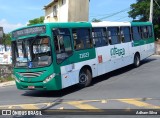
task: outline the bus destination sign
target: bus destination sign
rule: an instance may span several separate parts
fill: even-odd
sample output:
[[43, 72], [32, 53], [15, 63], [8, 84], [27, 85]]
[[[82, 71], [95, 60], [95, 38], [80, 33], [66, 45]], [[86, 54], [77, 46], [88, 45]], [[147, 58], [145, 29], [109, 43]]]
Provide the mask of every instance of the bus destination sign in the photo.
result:
[[37, 34], [45, 33], [46, 31], [46, 27], [44, 26], [34, 26], [36, 27], [32, 27], [21, 29], [22, 30], [13, 31], [12, 36], [14, 38], [18, 38], [18, 37], [30, 35]]

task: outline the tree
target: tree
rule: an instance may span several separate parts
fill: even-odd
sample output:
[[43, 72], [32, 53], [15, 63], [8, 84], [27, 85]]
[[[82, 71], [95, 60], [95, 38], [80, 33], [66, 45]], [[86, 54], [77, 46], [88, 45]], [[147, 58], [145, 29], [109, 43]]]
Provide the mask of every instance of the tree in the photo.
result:
[[32, 20], [29, 20], [29, 24], [27, 24], [28, 26], [36, 24], [40, 24], [43, 23], [44, 19], [44, 16], [39, 17], [41, 18], [36, 18]]
[[[133, 21], [144, 21], [144, 22], [149, 20], [150, 6], [150, 0], [137, 0], [137, 3], [131, 4], [131, 11], [127, 12], [129, 13], [129, 17], [133, 18]], [[154, 6], [153, 21], [155, 33], [155, 36], [158, 38], [160, 38], [160, 29], [159, 31], [160, 27], [160, 9], [158, 5], [154, 2]], [[156, 0], [157, 3], [160, 4], [160, 0]]]
[[2, 36], [0, 44], [5, 45], [11, 45], [11, 34], [7, 34], [3, 33], [3, 38]]
[[7, 45], [11, 45], [11, 34], [5, 34], [4, 32], [3, 39], [3, 44]]

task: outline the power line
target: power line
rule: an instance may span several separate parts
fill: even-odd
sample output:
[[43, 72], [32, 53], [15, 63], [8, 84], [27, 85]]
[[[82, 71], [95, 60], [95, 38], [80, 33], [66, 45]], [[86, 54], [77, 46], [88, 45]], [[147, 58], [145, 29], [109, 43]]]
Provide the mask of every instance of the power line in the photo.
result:
[[118, 21], [122, 19], [128, 18], [128, 16], [124, 16], [126, 17], [122, 17], [116, 20], [113, 21]]
[[103, 16], [110, 15], [112, 14], [99, 14], [90, 16], [91, 17], [98, 17]]
[[105, 17], [100, 18], [99, 20], [101, 20], [114, 16], [123, 12], [125, 12], [129, 10], [131, 8], [127, 8], [125, 9], [124, 9], [118, 12], [112, 14]]
[[[112, 15], [113, 13], [110, 13], [109, 13], [111, 10], [107, 11], [106, 12], [106, 13], [103, 14], [97, 14], [88, 16], [91, 17], [98, 17], [103, 16], [101, 17], [108, 15]], [[115, 8], [114, 10], [112, 9], [112, 11], [115, 11]], [[116, 12], [113, 12], [116, 13], [117, 11], [116, 9]], [[108, 14], [105, 14], [107, 13], [108, 13]]]
[[159, 9], [160, 7], [160, 6], [156, 0], [153, 1], [158, 5]]

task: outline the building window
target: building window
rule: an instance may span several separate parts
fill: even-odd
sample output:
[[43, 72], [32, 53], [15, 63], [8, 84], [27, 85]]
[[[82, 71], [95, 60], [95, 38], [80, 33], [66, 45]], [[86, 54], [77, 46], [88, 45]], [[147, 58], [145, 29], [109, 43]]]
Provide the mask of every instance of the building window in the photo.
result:
[[62, 0], [62, 5], [66, 4], [66, 0]]
[[109, 43], [112, 45], [121, 43], [120, 42], [119, 35], [119, 28], [117, 27], [109, 27], [107, 28], [108, 34]]
[[121, 27], [120, 30], [121, 39], [123, 43], [130, 42], [131, 40], [130, 32], [130, 28], [128, 27]]
[[106, 46], [108, 43], [106, 33], [106, 28], [93, 28], [92, 33], [92, 35], [95, 46], [96, 47]]
[[57, 17], [57, 6], [56, 4], [53, 8], [53, 17]]
[[93, 46], [90, 34], [90, 29], [86, 28], [82, 28], [78, 29], [74, 29], [72, 30], [74, 41], [74, 46], [75, 50], [81, 50], [91, 48]]

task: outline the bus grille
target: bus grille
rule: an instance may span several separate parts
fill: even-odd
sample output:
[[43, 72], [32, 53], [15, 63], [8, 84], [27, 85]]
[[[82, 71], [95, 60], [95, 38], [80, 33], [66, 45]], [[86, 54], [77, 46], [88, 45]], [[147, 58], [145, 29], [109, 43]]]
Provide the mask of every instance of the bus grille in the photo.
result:
[[40, 72], [22, 72], [18, 73], [20, 76], [28, 78], [33, 78], [38, 77], [44, 73], [46, 71], [42, 71]]

